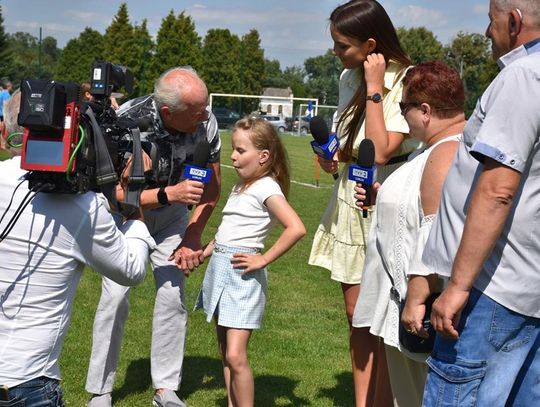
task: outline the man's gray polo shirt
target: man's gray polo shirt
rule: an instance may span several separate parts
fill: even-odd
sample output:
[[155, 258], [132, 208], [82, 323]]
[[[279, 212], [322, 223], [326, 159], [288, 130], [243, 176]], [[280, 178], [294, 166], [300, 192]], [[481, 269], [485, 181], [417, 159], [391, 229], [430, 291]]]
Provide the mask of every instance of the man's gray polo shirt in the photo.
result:
[[521, 173], [521, 181], [515, 196], [512, 208], [502, 233], [473, 286], [499, 303], [516, 312], [533, 317], [540, 317], [540, 146], [540, 41], [536, 40], [513, 50], [498, 61], [503, 69], [480, 98], [475, 109], [464, 130], [464, 136], [445, 182], [438, 215], [424, 250], [423, 261], [434, 273], [450, 277], [453, 263], [461, 238], [470, 200], [483, 166], [483, 157], [488, 157]]

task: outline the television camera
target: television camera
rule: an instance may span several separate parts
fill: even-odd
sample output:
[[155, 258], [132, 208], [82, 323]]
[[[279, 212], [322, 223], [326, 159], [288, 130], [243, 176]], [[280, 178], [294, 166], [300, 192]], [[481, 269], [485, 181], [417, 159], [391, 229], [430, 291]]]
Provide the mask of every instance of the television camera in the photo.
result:
[[[91, 94], [94, 100], [81, 103], [81, 89], [77, 83], [32, 79], [23, 80], [21, 84], [21, 107], [18, 118], [18, 124], [24, 127], [22, 146], [21, 168], [30, 171], [27, 175], [30, 190], [53, 193], [83, 193], [89, 191], [103, 192], [112, 204], [116, 205], [115, 190], [120, 176], [130, 158], [132, 162], [124, 202], [117, 208], [126, 215], [140, 207], [140, 192], [155, 175], [155, 170], [144, 173], [140, 133], [145, 123], [144, 118], [137, 121], [125, 118], [118, 118], [110, 102], [111, 93], [123, 87], [129, 94], [132, 90], [133, 75], [127, 68], [104, 61], [96, 61], [92, 66]], [[143, 146], [155, 164], [159, 161], [157, 147], [147, 141]]]

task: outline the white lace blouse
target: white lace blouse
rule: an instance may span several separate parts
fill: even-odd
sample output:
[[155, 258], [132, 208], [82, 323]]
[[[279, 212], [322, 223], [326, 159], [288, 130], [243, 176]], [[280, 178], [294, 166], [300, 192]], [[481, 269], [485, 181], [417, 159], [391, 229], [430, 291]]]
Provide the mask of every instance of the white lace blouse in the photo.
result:
[[400, 349], [398, 334], [399, 320], [399, 305], [397, 300], [391, 298], [390, 291], [392, 284], [388, 275], [390, 273], [401, 298], [406, 298], [408, 274], [425, 275], [431, 274], [421, 261], [423, 249], [431, 228], [434, 215], [424, 217], [420, 197], [420, 185], [425, 164], [433, 148], [443, 142], [460, 140], [461, 134], [443, 139], [421, 152], [393, 173], [383, 184], [378, 193], [374, 214], [368, 240], [366, 257], [360, 292], [353, 316], [353, 327], [369, 327], [372, 334], [382, 337], [386, 344]]

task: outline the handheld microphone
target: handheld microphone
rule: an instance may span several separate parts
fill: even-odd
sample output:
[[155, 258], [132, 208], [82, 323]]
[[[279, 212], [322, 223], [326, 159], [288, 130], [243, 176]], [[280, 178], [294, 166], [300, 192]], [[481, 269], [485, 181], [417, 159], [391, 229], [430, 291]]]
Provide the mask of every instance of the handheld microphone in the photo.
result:
[[211, 149], [210, 145], [207, 140], [203, 140], [196, 145], [191, 162], [185, 164], [182, 176], [185, 179], [200, 181], [206, 184], [210, 181], [212, 174], [212, 170], [206, 167], [207, 164], [210, 157]]
[[362, 206], [362, 214], [363, 218], [367, 218], [368, 214], [368, 208], [372, 205], [371, 188], [374, 182], [375, 174], [376, 169], [374, 165], [375, 157], [375, 147], [373, 141], [369, 139], [363, 139], [360, 144], [357, 162], [357, 166], [353, 164], [349, 166], [349, 180], [355, 181], [358, 184], [362, 184], [366, 191], [366, 198]]
[[[328, 127], [324, 119], [320, 116], [314, 116], [310, 121], [310, 131], [314, 139], [310, 144], [315, 154], [319, 155], [319, 156], [328, 160], [332, 160], [336, 151], [339, 147], [339, 142], [335, 134], [330, 134]], [[336, 181], [338, 177], [338, 173], [331, 174]]]
[[[207, 140], [204, 140], [196, 145], [191, 162], [190, 163], [186, 163], [182, 175], [183, 179], [196, 180], [206, 184], [211, 181], [212, 171], [210, 168], [206, 168], [211, 152], [211, 147]], [[188, 205], [188, 210], [192, 209], [194, 205]]]

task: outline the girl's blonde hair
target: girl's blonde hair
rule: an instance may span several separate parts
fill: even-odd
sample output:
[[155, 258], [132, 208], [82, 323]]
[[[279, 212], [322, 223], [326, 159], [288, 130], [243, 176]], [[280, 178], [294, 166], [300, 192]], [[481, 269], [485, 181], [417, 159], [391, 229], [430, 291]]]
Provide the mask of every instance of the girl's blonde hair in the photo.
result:
[[233, 131], [242, 130], [247, 131], [250, 139], [256, 149], [261, 150], [269, 150], [269, 155], [268, 160], [261, 165], [260, 170], [254, 178], [245, 182], [241, 188], [241, 191], [246, 189], [250, 185], [257, 180], [266, 176], [270, 176], [279, 184], [284, 195], [287, 197], [290, 187], [290, 173], [288, 156], [283, 144], [275, 128], [267, 121], [263, 119], [246, 117], [236, 122]]

